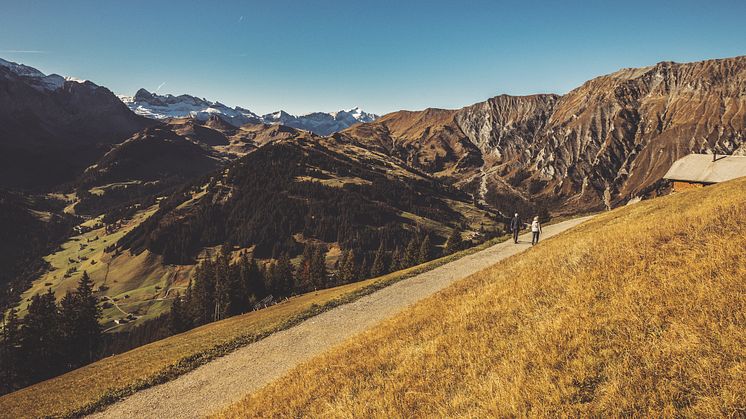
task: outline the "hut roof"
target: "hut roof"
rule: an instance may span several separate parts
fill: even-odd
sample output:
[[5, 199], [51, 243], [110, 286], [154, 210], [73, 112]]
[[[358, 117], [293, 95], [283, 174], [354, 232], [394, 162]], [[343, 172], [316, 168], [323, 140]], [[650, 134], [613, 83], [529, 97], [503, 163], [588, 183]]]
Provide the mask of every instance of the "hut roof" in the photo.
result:
[[717, 183], [726, 181], [740, 177], [746, 176], [746, 156], [735, 156], [725, 155], [716, 157], [713, 162], [713, 155], [705, 154], [690, 154], [674, 162], [672, 166], [665, 175], [663, 179], [703, 183]]

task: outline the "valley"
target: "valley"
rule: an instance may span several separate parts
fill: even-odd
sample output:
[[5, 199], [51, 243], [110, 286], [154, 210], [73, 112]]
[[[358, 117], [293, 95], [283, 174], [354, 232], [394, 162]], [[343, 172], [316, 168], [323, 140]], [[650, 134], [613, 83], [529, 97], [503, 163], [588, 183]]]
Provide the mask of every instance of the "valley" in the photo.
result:
[[[497, 96], [464, 108], [393, 112], [379, 117], [358, 109], [296, 116], [281, 112], [264, 115], [187, 95], [159, 95], [142, 89], [133, 97], [120, 97], [92, 82], [46, 74], [27, 66], [0, 60], [0, 108], [10, 110], [0, 116], [0, 225], [8, 238], [4, 243], [0, 282], [4, 317], [26, 318], [43, 295], [59, 305], [89, 278], [103, 340], [94, 359], [122, 352], [215, 322], [311, 293], [369, 281], [475, 248], [505, 234], [511, 214], [518, 212], [525, 221], [537, 214], [544, 221], [622, 207], [629, 203], [670, 194], [670, 183], [662, 178], [675, 160], [690, 153], [746, 155], [746, 56], [682, 64], [663, 62], [645, 68], [625, 69], [587, 81], [564, 95]], [[57, 371], [7, 387], [13, 390], [80, 365], [77, 358]]]

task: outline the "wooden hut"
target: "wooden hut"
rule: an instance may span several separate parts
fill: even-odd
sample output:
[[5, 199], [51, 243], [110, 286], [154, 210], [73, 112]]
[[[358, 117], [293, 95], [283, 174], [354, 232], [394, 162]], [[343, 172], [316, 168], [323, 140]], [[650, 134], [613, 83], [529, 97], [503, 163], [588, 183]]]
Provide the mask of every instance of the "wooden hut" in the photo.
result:
[[740, 177], [746, 176], [746, 156], [717, 155], [701, 154], [690, 154], [674, 162], [672, 166], [663, 178], [673, 182], [673, 190], [676, 192], [693, 188], [697, 188], [734, 179]]

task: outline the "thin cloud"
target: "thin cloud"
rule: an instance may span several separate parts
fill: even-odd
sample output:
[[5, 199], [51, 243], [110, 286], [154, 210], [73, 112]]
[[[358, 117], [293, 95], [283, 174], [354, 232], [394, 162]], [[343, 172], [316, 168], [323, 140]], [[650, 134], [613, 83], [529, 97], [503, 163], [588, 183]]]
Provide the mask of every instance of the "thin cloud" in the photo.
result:
[[16, 53], [37, 54], [47, 54], [48, 52], [49, 51], [37, 50], [0, 50], [0, 53]]
[[167, 82], [165, 81], [163, 82], [159, 85], [155, 91], [156, 92], [158, 92]]

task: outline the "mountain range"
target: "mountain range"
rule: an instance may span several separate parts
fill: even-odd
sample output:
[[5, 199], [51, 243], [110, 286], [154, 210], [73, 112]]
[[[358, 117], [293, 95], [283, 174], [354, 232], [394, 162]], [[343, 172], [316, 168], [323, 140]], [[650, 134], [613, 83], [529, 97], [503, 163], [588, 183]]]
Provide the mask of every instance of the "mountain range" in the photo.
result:
[[134, 112], [140, 115], [159, 120], [190, 117], [202, 122], [206, 121], [212, 116], [216, 116], [235, 127], [239, 127], [246, 124], [264, 123], [269, 124], [279, 124], [315, 133], [321, 135], [329, 135], [347, 128], [357, 123], [371, 122], [376, 119], [377, 115], [365, 112], [357, 107], [351, 109], [328, 113], [318, 112], [302, 115], [292, 115], [284, 111], [280, 111], [263, 115], [258, 115], [245, 108], [237, 107], [231, 108], [217, 101], [213, 102], [185, 94], [177, 96], [171, 95], [159, 95], [140, 88], [134, 96], [120, 96], [121, 100]]
[[[453, 234], [477, 242], [502, 229], [509, 213], [529, 215], [544, 211], [557, 215], [601, 210], [669, 191], [661, 177], [676, 159], [690, 153], [746, 154], [746, 56], [682, 64], [665, 61], [645, 68], [626, 69], [592, 79], [563, 95], [499, 96], [457, 110], [433, 109], [394, 112], [376, 118], [357, 109], [329, 114], [318, 113], [297, 117], [282, 112], [261, 116], [239, 107], [234, 108], [190, 96], [157, 95], [141, 89], [126, 104], [107, 89], [93, 83], [44, 74], [28, 66], [0, 60], [0, 186], [10, 189], [1, 203], [12, 206], [14, 217], [0, 223], [27, 224], [35, 240], [18, 235], [16, 243], [34, 243], [7, 272], [22, 275], [19, 266], [34, 266], [30, 261], [51, 260], [45, 271], [27, 275], [26, 294], [46, 287], [61, 295], [70, 285], [69, 276], [86, 270], [98, 286], [115, 276], [118, 282], [106, 296], [129, 299], [144, 319], [157, 317], [165, 307], [152, 295], [186, 284], [196, 263], [223, 247], [236, 256], [247, 252], [266, 263], [283, 255], [295, 260], [309, 244], [323, 244], [329, 251], [330, 270], [345, 251], [353, 251], [361, 265], [370, 264], [379, 250], [391, 259], [414, 239], [426, 236], [440, 250]], [[70, 216], [86, 227], [48, 238], [39, 219], [59, 219], [54, 231], [71, 226]], [[82, 239], [107, 243], [79, 256], [68, 254]], [[106, 314], [108, 323], [121, 313], [112, 308]], [[17, 293], [5, 300], [17, 303]]]
[[371, 123], [354, 126], [342, 133], [445, 179], [452, 179], [455, 184], [496, 208], [509, 209], [506, 201], [525, 202], [540, 200], [561, 211], [597, 210], [623, 204], [631, 199], [648, 195], [662, 185], [661, 178], [676, 159], [690, 153], [746, 154], [746, 56], [682, 64], [665, 61], [650, 67], [625, 69], [593, 79], [564, 95], [500, 96], [457, 110], [428, 109], [416, 112], [404, 111], [388, 114]]

